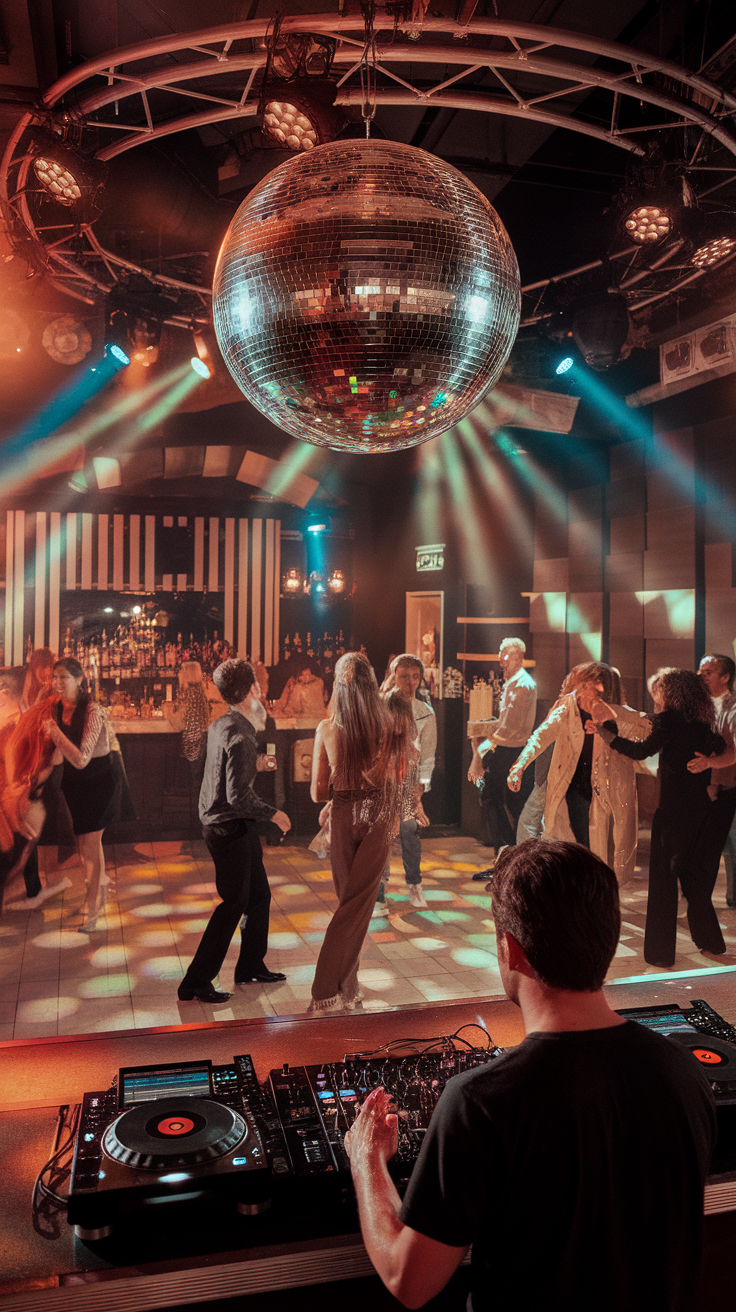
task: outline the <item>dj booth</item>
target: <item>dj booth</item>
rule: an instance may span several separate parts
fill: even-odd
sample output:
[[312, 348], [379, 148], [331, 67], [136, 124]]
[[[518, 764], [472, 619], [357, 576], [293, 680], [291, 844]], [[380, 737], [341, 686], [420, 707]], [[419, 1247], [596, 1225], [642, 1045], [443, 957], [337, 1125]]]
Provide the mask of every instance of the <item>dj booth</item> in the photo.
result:
[[[399, 1148], [390, 1168], [400, 1193], [406, 1186], [438, 1098], [452, 1075], [493, 1060], [522, 1038], [519, 1012], [506, 1002], [474, 1003], [373, 1016], [266, 1022], [233, 1022], [152, 1033], [99, 1036], [3, 1047], [5, 1110], [0, 1113], [0, 1155], [4, 1164], [0, 1282], [4, 1312], [125, 1310], [164, 1307], [364, 1278], [373, 1272], [362, 1245], [343, 1140], [363, 1098], [377, 1084], [391, 1090], [399, 1111]], [[623, 1014], [684, 1044], [707, 1071], [716, 1097], [719, 1135], [705, 1196], [706, 1237], [711, 1295], [718, 1287], [720, 1265], [729, 1281], [736, 1224], [736, 1031], [702, 999], [619, 1009]], [[50, 1107], [44, 1094], [64, 1086], [65, 1099]], [[7, 1106], [10, 1070], [19, 1105]]]

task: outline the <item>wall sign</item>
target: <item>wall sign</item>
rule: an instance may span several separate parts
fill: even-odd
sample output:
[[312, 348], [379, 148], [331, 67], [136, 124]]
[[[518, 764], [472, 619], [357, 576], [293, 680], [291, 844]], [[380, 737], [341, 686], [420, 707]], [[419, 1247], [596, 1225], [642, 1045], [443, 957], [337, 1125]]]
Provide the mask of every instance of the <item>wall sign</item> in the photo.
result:
[[444, 554], [445, 544], [436, 544], [416, 547], [416, 572], [436, 572], [444, 570]]

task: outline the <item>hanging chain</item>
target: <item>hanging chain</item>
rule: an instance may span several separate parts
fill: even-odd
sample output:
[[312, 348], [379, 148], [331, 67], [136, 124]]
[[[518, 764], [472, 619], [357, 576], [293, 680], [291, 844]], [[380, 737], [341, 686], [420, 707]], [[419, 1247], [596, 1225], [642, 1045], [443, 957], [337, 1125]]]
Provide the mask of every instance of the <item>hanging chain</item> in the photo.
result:
[[366, 139], [370, 137], [370, 124], [376, 114], [377, 58], [374, 27], [375, 7], [375, 0], [363, 0], [361, 5], [365, 26], [365, 42], [360, 67], [361, 95], [361, 113], [365, 126]]

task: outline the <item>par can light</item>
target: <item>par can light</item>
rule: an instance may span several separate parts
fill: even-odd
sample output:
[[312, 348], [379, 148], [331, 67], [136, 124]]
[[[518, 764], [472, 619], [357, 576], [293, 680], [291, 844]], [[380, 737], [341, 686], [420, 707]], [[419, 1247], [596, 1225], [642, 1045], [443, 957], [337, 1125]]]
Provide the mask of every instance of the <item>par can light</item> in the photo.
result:
[[207, 365], [197, 356], [191, 358], [190, 363], [192, 369], [196, 374], [205, 379], [211, 378], [210, 371]]
[[555, 370], [556, 375], [562, 375], [568, 372], [572, 368], [574, 361], [572, 357], [568, 356], [560, 361]]

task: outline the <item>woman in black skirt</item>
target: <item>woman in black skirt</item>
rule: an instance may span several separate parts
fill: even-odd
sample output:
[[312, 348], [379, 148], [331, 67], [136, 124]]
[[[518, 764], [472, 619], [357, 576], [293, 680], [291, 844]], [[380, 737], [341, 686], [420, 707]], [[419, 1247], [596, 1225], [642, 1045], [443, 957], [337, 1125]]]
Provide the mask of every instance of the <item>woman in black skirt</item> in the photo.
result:
[[675, 960], [678, 892], [678, 880], [688, 904], [687, 915], [691, 937], [701, 951], [719, 955], [725, 952], [725, 942], [711, 901], [715, 879], [700, 859], [700, 844], [712, 804], [707, 791], [711, 772], [688, 773], [688, 763], [697, 753], [722, 755], [726, 743], [714, 730], [715, 714], [712, 700], [699, 676], [682, 668], [659, 670], [649, 685], [655, 708], [650, 736], [636, 742], [619, 736], [609, 708], [610, 719], [595, 728], [614, 750], [637, 761], [659, 752], [660, 800], [652, 822], [647, 912], [644, 947], [645, 961], [656, 966], [671, 967]]
[[115, 762], [111, 731], [99, 705], [90, 697], [82, 668], [74, 658], [65, 657], [54, 664], [53, 688], [59, 699], [56, 708], [56, 718], [46, 721], [47, 732], [64, 757], [62, 791], [69, 808], [83, 866], [88, 892], [81, 933], [96, 930], [105, 879], [105, 863], [101, 837], [105, 828], [121, 819], [134, 818], [134, 813], [122, 764]]

